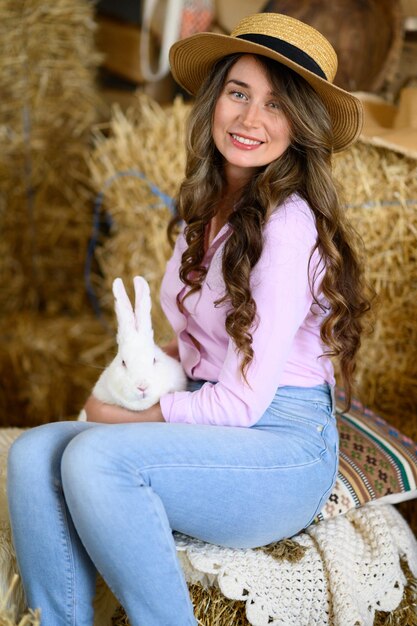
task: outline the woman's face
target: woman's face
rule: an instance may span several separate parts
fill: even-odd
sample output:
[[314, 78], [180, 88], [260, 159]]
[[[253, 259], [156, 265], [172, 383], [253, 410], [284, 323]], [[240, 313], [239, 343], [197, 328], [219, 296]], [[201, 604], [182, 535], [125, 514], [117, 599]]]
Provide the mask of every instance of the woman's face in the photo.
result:
[[252, 55], [246, 55], [239, 58], [227, 74], [224, 86], [215, 107], [213, 119], [213, 141], [225, 160], [225, 172], [229, 183], [233, 178], [247, 180], [260, 167], [268, 164], [282, 155], [290, 143], [290, 128], [289, 123], [280, 106], [278, 93], [274, 93], [263, 66]]

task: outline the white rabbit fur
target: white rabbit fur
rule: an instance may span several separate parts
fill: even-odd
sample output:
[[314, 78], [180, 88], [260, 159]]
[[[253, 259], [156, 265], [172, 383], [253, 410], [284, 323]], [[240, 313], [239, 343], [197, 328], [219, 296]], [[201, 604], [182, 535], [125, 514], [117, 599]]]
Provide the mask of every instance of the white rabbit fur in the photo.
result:
[[[187, 379], [180, 362], [169, 356], [154, 343], [151, 315], [151, 301], [149, 285], [143, 277], [138, 276], [134, 277], [135, 307], [134, 311], [121, 278], [116, 278], [113, 283], [113, 292], [115, 299], [115, 308], [118, 325], [117, 339], [118, 351], [114, 359], [101, 374], [92, 391], [93, 395], [103, 402], [119, 405], [131, 410], [143, 410], [155, 404], [163, 394], [186, 389]], [[77, 419], [86, 421], [86, 414], [83, 409]]]

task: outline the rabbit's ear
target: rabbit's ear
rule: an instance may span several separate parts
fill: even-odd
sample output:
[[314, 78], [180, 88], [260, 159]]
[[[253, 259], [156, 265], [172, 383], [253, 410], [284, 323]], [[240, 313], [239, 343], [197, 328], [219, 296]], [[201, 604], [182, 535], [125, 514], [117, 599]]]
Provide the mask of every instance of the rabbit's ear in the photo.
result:
[[148, 335], [153, 336], [152, 322], [151, 317], [151, 299], [149, 286], [146, 280], [140, 276], [134, 276], [135, 302], [135, 311], [136, 325], [137, 329], [141, 331], [141, 333]]
[[115, 310], [118, 322], [119, 332], [135, 329], [135, 318], [132, 306], [123, 284], [122, 278], [116, 278], [113, 282], [113, 292], [115, 300]]

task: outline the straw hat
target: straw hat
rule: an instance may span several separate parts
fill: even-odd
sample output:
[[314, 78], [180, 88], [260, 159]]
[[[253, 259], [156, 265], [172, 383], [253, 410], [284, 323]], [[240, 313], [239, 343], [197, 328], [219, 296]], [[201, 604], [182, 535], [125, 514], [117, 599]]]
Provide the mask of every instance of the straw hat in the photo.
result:
[[214, 63], [223, 57], [235, 53], [258, 54], [272, 59], [290, 68], [303, 77], [315, 90], [320, 96], [329, 112], [333, 126], [334, 142], [333, 147], [335, 151], [340, 151], [355, 141], [361, 131], [363, 114], [361, 102], [350, 93], [332, 84], [337, 68], [337, 56], [329, 41], [314, 28], [292, 17], [275, 13], [258, 13], [241, 20], [230, 35], [214, 33], [200, 33], [179, 41], [172, 46], [170, 52], [170, 61], [173, 76], [178, 83], [191, 94], [195, 95]]

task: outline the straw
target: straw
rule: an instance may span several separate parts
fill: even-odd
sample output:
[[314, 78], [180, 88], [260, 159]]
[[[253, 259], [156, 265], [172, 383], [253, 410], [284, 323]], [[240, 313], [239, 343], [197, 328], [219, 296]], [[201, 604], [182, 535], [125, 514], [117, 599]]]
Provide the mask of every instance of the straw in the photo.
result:
[[2, 382], [0, 397], [0, 425], [4, 427], [27, 427], [62, 419], [68, 419], [77, 417], [102, 369], [107, 365], [116, 352], [116, 344], [114, 334], [105, 330], [100, 322], [91, 314], [86, 313], [75, 317], [65, 317], [61, 315], [35, 314], [31, 312], [24, 312], [0, 317], [0, 341], [2, 348], [0, 359], [0, 378]]
[[345, 154], [335, 157], [335, 173], [343, 185], [343, 197], [347, 205], [347, 213], [363, 240], [366, 252], [366, 274], [377, 294], [373, 335], [363, 337], [363, 344], [359, 354], [357, 372], [357, 393], [364, 404], [390, 417], [394, 424], [417, 440], [417, 426], [413, 418], [417, 407], [417, 361], [414, 356], [417, 339], [417, 162], [387, 149], [379, 148], [360, 142]]
[[95, 147], [88, 161], [93, 183], [97, 193], [103, 194], [102, 211], [109, 215], [112, 226], [109, 237], [103, 235], [94, 253], [98, 268], [91, 278], [103, 312], [112, 312], [111, 283], [115, 277], [122, 276], [128, 285], [135, 274], [143, 275], [150, 282], [153, 304], [153, 318], [156, 342], [166, 341], [173, 335], [159, 305], [159, 287], [171, 249], [166, 238], [166, 227], [171, 216], [172, 202], [181, 182], [185, 165], [185, 152], [183, 143], [185, 124], [190, 107], [178, 99], [171, 106], [164, 109], [146, 95], [137, 94], [137, 105], [124, 114], [118, 106], [114, 106], [112, 119], [108, 126], [97, 128], [95, 134]]
[[9, 312], [28, 306], [35, 310], [43, 308], [78, 310], [81, 299], [73, 294], [82, 289], [82, 266], [89, 234], [90, 210], [84, 154], [89, 144], [91, 126], [95, 120], [98, 99], [95, 84], [95, 71], [100, 59], [94, 48], [94, 6], [85, 0], [1, 0], [0, 5], [0, 89], [2, 96], [0, 103], [0, 135], [2, 142], [0, 157], [0, 193], [2, 200], [0, 211], [0, 227], [2, 234], [0, 262], [0, 277], [1, 283], [0, 310]]
[[29, 609], [24, 615], [18, 615], [19, 612], [14, 604], [17, 591], [18, 576], [15, 574], [12, 579], [9, 587], [4, 596], [0, 602], [0, 626], [40, 626], [41, 623], [40, 618], [40, 610], [33, 610]]

